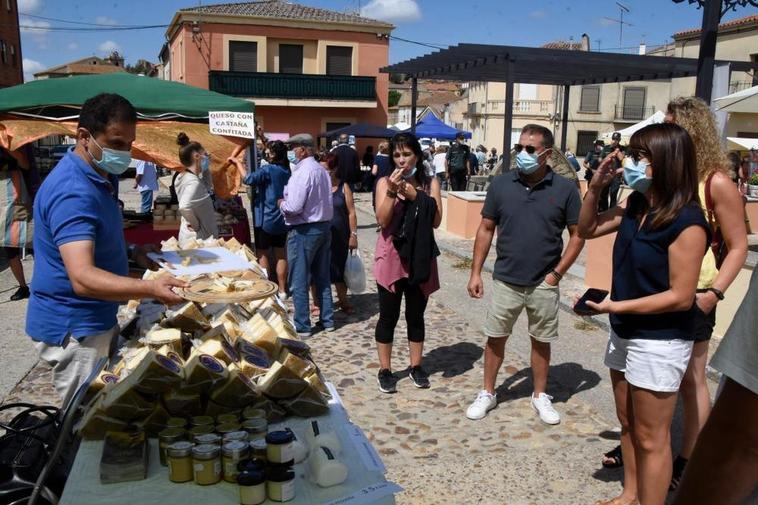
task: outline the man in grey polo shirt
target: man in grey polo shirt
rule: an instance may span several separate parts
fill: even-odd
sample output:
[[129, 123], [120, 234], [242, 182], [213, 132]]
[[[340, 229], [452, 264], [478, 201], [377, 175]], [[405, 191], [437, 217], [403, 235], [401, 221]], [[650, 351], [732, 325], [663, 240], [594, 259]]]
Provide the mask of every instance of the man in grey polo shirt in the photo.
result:
[[[558, 424], [561, 418], [552, 406], [551, 397], [545, 393], [550, 359], [550, 344], [558, 337], [558, 322], [559, 282], [581, 251], [584, 241], [578, 237], [577, 228], [581, 199], [575, 183], [553, 172], [547, 164], [554, 142], [551, 131], [539, 125], [530, 124], [523, 127], [519, 141], [515, 146], [517, 169], [496, 177], [488, 189], [474, 246], [474, 255], [468, 290], [470, 297], [482, 298], [484, 294], [481, 271], [496, 228], [498, 232], [496, 247], [497, 255], [493, 276], [493, 293], [484, 328], [487, 341], [484, 356], [484, 387], [466, 413], [468, 418], [474, 420], [482, 419], [496, 406], [495, 383], [503, 360], [504, 346], [520, 313], [526, 308], [531, 342], [531, 364], [534, 387], [531, 403], [542, 421], [548, 424]], [[571, 238], [564, 252], [562, 234], [567, 226]]]

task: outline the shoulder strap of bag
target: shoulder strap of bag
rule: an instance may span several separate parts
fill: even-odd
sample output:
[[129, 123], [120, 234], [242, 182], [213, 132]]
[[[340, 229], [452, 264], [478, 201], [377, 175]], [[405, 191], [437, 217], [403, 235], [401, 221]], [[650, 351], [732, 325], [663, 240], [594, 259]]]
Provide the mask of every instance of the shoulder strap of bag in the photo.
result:
[[711, 227], [715, 230], [717, 225], [716, 220], [714, 214], [714, 209], [712, 197], [711, 192], [711, 185], [712, 179], [715, 173], [711, 173], [707, 178], [705, 182], [705, 201], [707, 218]]

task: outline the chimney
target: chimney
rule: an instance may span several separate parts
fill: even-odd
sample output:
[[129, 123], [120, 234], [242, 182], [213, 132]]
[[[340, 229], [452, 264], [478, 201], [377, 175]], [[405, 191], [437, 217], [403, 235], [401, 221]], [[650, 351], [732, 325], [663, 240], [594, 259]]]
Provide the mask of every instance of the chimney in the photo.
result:
[[641, 55], [645, 55], [646, 53], [646, 43], [642, 42], [639, 46], [639, 50], [638, 54]]
[[583, 33], [581, 37], [581, 50], [584, 51], [590, 51], [590, 41], [589, 36], [585, 33]]

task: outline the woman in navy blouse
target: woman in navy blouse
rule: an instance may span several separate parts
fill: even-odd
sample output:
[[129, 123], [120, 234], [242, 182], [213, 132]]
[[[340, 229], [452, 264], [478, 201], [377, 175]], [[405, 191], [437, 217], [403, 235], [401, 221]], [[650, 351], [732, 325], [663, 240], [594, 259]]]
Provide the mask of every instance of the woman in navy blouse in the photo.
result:
[[[710, 230], [699, 203], [696, 158], [693, 144], [687, 132], [676, 124], [654, 124], [639, 130], [631, 138], [626, 157], [619, 151], [612, 153], [601, 163], [590, 184], [580, 214], [579, 235], [588, 240], [617, 231], [613, 254], [613, 277], [610, 297], [598, 304], [587, 303], [599, 313], [608, 313], [612, 328], [604, 362], [610, 369], [617, 413], [622, 428], [621, 443], [624, 466], [624, 487], [621, 495], [609, 501], [597, 502], [608, 505], [664, 505], [672, 470], [670, 430], [678, 390], [689, 361], [693, 347], [695, 296], [701, 262], [710, 239]], [[617, 174], [612, 157], [623, 159], [624, 180], [634, 191], [627, 200], [625, 208], [617, 206], [598, 215], [599, 194]]]

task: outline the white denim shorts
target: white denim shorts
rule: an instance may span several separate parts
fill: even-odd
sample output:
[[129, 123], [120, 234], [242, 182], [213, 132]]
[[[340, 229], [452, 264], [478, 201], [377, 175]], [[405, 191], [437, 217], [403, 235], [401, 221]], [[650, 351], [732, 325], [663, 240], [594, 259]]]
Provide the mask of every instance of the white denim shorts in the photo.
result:
[[694, 342], [679, 339], [663, 340], [639, 339], [622, 339], [611, 330], [604, 361], [605, 365], [611, 369], [624, 373], [627, 382], [637, 387], [658, 392], [675, 392], [679, 390], [680, 384], [688, 366]]

